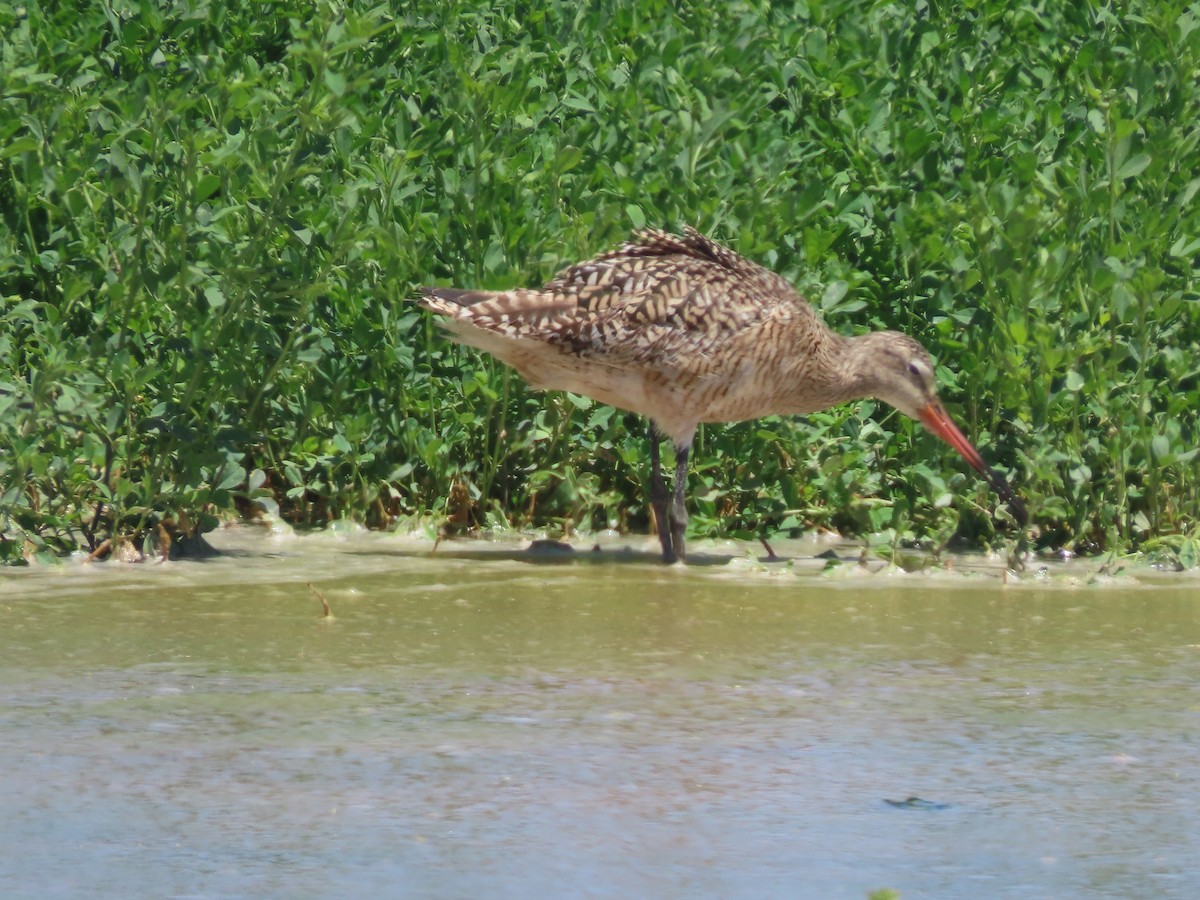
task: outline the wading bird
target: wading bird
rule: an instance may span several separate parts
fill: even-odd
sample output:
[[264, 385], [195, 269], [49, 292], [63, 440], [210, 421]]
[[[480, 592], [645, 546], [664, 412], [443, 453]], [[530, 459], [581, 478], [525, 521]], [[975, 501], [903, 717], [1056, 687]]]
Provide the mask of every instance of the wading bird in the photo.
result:
[[[685, 561], [686, 477], [689, 450], [699, 423], [740, 421], [768, 415], [812, 413], [846, 401], [875, 397], [918, 420], [956, 450], [1006, 500], [1015, 519], [1023, 525], [1028, 517], [1021, 501], [949, 418], [936, 393], [932, 360], [918, 341], [890, 330], [846, 338], [830, 330], [787, 280], [687, 227], [683, 236], [647, 229], [614, 251], [567, 268], [542, 288], [493, 291], [422, 287], [422, 305], [444, 318], [442, 323], [456, 341], [485, 350], [515, 369], [535, 388], [565, 390], [647, 416], [650, 420], [651, 496], [664, 562]], [[676, 463], [673, 494], [669, 499], [658, 460], [660, 435], [674, 442]]]

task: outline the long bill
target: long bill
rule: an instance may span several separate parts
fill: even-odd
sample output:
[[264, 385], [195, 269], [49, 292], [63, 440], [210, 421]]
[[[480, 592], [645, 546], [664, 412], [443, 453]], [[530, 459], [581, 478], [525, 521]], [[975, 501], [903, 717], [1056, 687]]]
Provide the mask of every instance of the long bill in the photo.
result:
[[1028, 521], [1028, 514], [1023, 502], [1014, 492], [1006, 480], [987, 465], [981, 455], [950, 418], [939, 401], [933, 400], [918, 411], [918, 417], [924, 426], [951, 446], [981, 475], [987, 480], [993, 489], [1007, 504], [1015, 520], [1023, 527]]

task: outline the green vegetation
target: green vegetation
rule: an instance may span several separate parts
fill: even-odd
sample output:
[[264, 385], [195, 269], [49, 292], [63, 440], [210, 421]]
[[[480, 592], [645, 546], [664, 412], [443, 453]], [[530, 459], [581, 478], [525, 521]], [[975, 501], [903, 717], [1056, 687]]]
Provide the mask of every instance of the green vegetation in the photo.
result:
[[[920, 338], [940, 360], [944, 399], [992, 463], [1010, 472], [1030, 506], [1038, 546], [1153, 551], [1200, 560], [1200, 468], [1195, 460], [1200, 402], [1200, 5], [1176, 2], [762, 3], [474, 3], [425, 0], [400, 5], [115, 1], [20, 6], [0, 1], [0, 557], [10, 562], [123, 540], [150, 551], [213, 526], [222, 513], [276, 503], [287, 520], [316, 526], [341, 517], [390, 528], [453, 519], [487, 527], [645, 527], [643, 426], [632, 417], [573, 396], [535, 394], [497, 363], [447, 343], [411, 299], [421, 282], [490, 287], [537, 284], [563, 265], [615, 246], [636, 226], [691, 223], [794, 280], [842, 332], [892, 326]], [[871, 403], [808, 417], [704, 428], [695, 451], [693, 533], [747, 534], [816, 527], [883, 534], [885, 542], [996, 543], [1015, 534], [985, 485], [917, 425]]]

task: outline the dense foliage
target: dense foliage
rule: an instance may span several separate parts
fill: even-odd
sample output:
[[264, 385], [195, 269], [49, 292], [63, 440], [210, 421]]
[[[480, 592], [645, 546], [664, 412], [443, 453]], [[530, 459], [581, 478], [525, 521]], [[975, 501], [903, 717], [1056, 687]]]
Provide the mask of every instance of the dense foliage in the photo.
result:
[[[1177, 2], [746, 2], [480, 3], [419, 0], [390, 7], [338, 2], [83, 1], [0, 7], [0, 556], [12, 562], [122, 538], [153, 552], [256, 502], [304, 524], [351, 517], [379, 527], [449, 519], [479, 526], [646, 527], [644, 426], [633, 417], [574, 396], [534, 394], [499, 364], [446, 342], [411, 299], [422, 282], [491, 287], [537, 284], [565, 264], [614, 246], [635, 227], [693, 224], [793, 279], [840, 331], [894, 327], [919, 337], [939, 359], [946, 403], [989, 457], [1022, 487], [1041, 547], [1156, 548], [1196, 561], [1200, 499], [1196, 453], [1200, 374], [1200, 5]], [[867, 402], [808, 417], [704, 428], [693, 456], [694, 531], [743, 534], [819, 526], [943, 545], [953, 537], [989, 544], [1013, 524], [953, 454], [900, 415]]]

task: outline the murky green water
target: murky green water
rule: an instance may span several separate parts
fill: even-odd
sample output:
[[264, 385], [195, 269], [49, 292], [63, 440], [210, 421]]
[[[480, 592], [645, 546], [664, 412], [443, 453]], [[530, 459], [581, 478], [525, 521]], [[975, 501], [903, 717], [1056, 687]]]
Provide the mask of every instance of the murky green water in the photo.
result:
[[[0, 889], [5, 896], [587, 896], [856, 897], [887, 886], [907, 897], [1193, 897], [1200, 889], [1200, 588], [1197, 578], [1123, 577], [1102, 586], [1069, 586], [1068, 576], [1013, 586], [991, 575], [828, 577], [734, 563], [679, 570], [605, 554], [566, 566], [549, 559], [461, 558], [384, 537], [274, 541], [243, 535], [223, 538], [237, 552], [212, 562], [133, 567], [99, 566], [0, 575]], [[335, 618], [324, 621], [309, 582], [330, 600]]]

